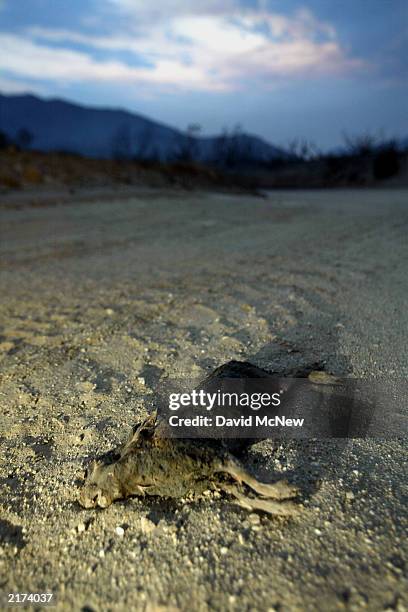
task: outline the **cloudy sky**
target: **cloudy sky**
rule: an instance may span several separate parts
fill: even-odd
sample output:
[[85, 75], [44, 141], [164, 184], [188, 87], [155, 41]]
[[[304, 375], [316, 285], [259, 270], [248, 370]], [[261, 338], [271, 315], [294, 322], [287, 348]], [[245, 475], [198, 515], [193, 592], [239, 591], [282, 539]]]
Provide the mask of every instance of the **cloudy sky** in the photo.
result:
[[308, 138], [324, 148], [341, 144], [343, 131], [353, 134], [383, 130], [386, 136], [408, 136], [407, 86], [408, 30], [408, 0], [69, 0], [0, 0], [0, 91], [10, 93], [31, 91], [49, 97], [62, 97], [90, 105], [123, 107], [183, 129], [192, 122], [201, 124], [205, 135], [239, 123], [247, 130], [282, 146], [296, 137]]

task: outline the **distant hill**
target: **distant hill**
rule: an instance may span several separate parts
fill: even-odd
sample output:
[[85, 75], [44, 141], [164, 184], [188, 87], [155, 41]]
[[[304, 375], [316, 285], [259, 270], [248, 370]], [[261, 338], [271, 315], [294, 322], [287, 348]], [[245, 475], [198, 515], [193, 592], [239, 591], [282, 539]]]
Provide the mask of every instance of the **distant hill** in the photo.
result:
[[192, 158], [204, 162], [212, 162], [217, 161], [226, 164], [240, 162], [264, 162], [279, 158], [286, 158], [287, 154], [281, 149], [270, 144], [258, 137], [242, 133], [208, 138], [189, 136], [177, 130], [137, 114], [118, 109], [104, 109], [84, 106], [57, 99], [43, 99], [33, 95], [0, 95], [0, 128], [12, 141], [21, 140], [23, 147], [43, 151], [64, 151], [96, 158], [151, 159], [168, 160]]

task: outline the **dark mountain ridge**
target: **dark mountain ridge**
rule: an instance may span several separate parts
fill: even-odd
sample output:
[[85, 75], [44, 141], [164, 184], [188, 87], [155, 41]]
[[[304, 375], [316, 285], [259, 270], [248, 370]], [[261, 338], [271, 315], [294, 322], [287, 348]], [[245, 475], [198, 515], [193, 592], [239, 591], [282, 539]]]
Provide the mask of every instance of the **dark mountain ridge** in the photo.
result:
[[193, 134], [187, 134], [138, 114], [121, 109], [88, 107], [57, 99], [44, 99], [31, 94], [13, 95], [0, 95], [0, 130], [12, 140], [17, 142], [24, 137], [23, 147], [46, 152], [51, 151], [64, 151], [95, 158], [154, 159], [165, 161], [180, 159], [193, 159], [204, 162], [219, 162], [227, 164], [238, 161], [250, 163], [264, 162], [287, 157], [287, 153], [258, 137], [240, 132], [212, 137], [198, 137]]

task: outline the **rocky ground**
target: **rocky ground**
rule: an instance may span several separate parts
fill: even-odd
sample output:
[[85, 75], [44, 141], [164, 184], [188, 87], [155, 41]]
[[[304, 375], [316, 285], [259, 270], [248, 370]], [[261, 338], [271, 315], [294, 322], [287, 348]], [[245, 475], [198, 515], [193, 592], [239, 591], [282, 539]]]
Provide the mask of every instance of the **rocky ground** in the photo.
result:
[[286, 520], [245, 512], [226, 497], [210, 495], [195, 503], [135, 499], [116, 503], [105, 510], [83, 510], [76, 501], [86, 462], [125, 439], [135, 421], [154, 405], [154, 394], [165, 376], [201, 376], [230, 359], [246, 360], [281, 373], [313, 362], [336, 374], [395, 383], [407, 376], [408, 214], [406, 191], [273, 192], [267, 198], [148, 190], [101, 198], [73, 195], [62, 200], [47, 198], [42, 206], [32, 206], [31, 198], [1, 196], [0, 255], [1, 259], [0, 366], [1, 449], [0, 590], [4, 607], [10, 592], [53, 592], [58, 610], [259, 610], [263, 611], [406, 610], [408, 605], [407, 573], [406, 436], [400, 438], [295, 442], [278, 445], [263, 441], [252, 449], [245, 464], [259, 478], [269, 482], [284, 476], [301, 488], [303, 509], [301, 516]]

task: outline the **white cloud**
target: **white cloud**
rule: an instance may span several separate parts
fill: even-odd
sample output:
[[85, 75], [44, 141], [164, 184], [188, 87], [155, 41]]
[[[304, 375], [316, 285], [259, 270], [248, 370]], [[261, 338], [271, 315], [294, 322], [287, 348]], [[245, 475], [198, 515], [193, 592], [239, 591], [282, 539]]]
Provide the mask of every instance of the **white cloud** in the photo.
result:
[[4, 93], [13, 94], [19, 94], [32, 92], [34, 88], [36, 92], [40, 94], [44, 94], [47, 93], [44, 88], [35, 84], [35, 87], [32, 82], [26, 81], [22, 81], [9, 78], [0, 75], [0, 92]]
[[[238, 89], [250, 84], [263, 88], [295, 78], [313, 75], [334, 75], [346, 73], [362, 67], [363, 62], [348, 55], [337, 38], [335, 30], [331, 25], [320, 21], [308, 10], [303, 9], [290, 16], [258, 10], [234, 12], [234, 3], [215, 0], [195, 3], [184, 0], [172, 0], [154, 3], [155, 10], [172, 10], [172, 19], [147, 23], [140, 30], [140, 23], [132, 23], [138, 12], [150, 16], [144, 0], [109, 0], [112, 4], [129, 14], [128, 30], [122, 29], [105, 36], [33, 27], [24, 35], [0, 33], [0, 67], [22, 78], [57, 80], [63, 82], [97, 81], [117, 83], [132, 83], [147, 87], [181, 88], [187, 90], [221, 91]], [[116, 59], [97, 61], [93, 56], [94, 50], [116, 53], [122, 50], [135, 55], [135, 61], [131, 63]], [[148, 66], [138, 63], [141, 58]], [[57, 41], [57, 46], [49, 47]]]
[[193, 88], [204, 89], [217, 89], [216, 82], [211, 86], [207, 76], [195, 67], [190, 67], [171, 60], [160, 60], [156, 62], [154, 70], [129, 66], [123, 62], [113, 61], [98, 62], [86, 53], [64, 48], [51, 48], [26, 39], [17, 35], [0, 34], [0, 45], [2, 52], [0, 59], [0, 68], [20, 78], [27, 78], [41, 80], [52, 80], [64, 84], [85, 81], [91, 81], [121, 83], [149, 83], [165, 85], [173, 87], [189, 85]]
[[173, 19], [181, 15], [212, 15], [212, 16], [236, 13], [242, 10], [236, 0], [156, 0], [152, 3], [145, 0], [107, 0], [111, 7], [129, 16], [133, 16], [138, 20], [142, 22]]

